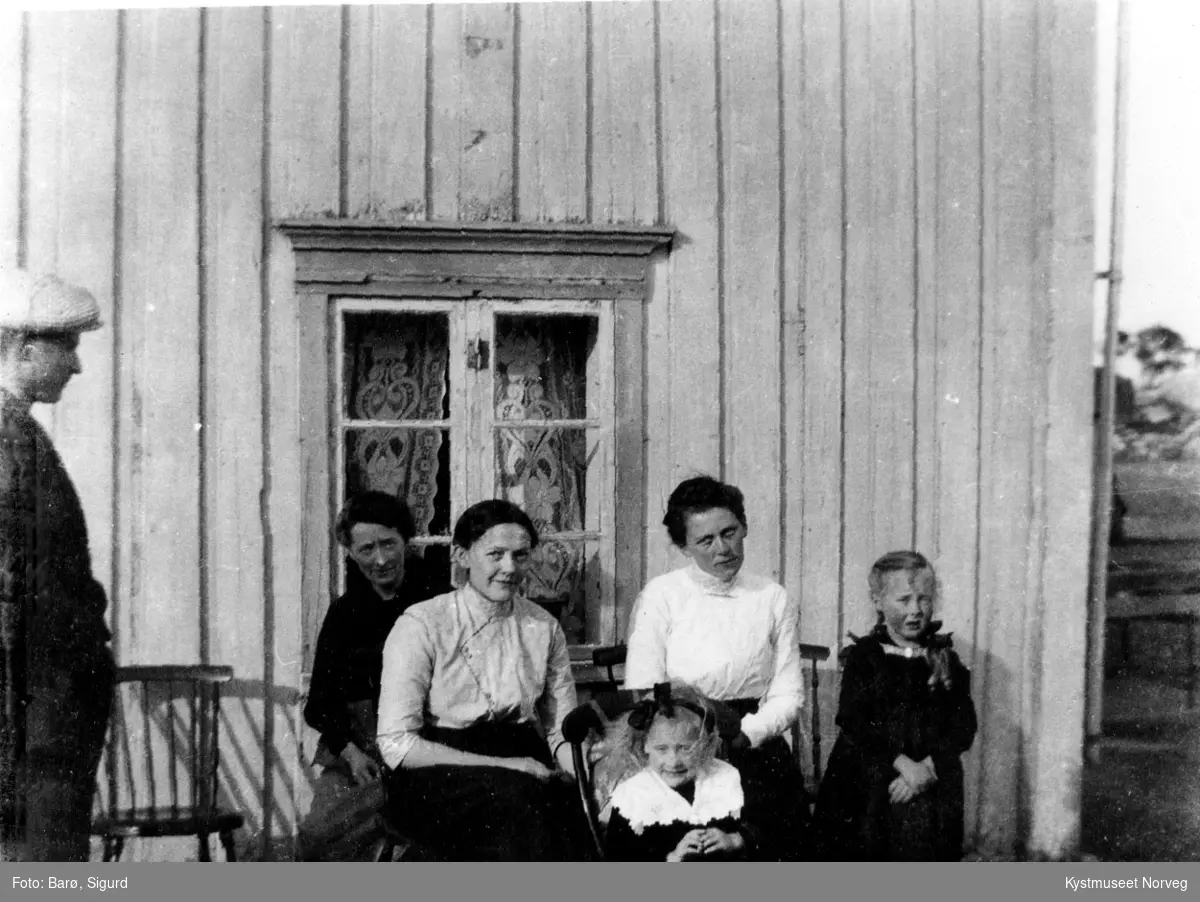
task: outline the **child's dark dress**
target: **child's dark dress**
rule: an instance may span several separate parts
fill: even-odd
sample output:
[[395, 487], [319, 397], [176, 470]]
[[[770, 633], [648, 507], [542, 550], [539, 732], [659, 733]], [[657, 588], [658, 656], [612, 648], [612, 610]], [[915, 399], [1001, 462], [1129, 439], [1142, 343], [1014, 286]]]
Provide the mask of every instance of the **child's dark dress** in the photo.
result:
[[[931, 636], [927, 648], [943, 648], [951, 685], [928, 685], [933, 666], [922, 648], [912, 657], [885, 652], [885, 645], [900, 652], [881, 625], [846, 651], [837, 721], [841, 732], [835, 745], [818, 796], [815, 825], [825, 860], [913, 861], [952, 861], [961, 859], [963, 835], [963, 770], [960, 756], [971, 746], [978, 725], [970, 693], [969, 672], [949, 647], [949, 637]], [[898, 775], [892, 762], [902, 753], [917, 762], [931, 756], [938, 781], [907, 803], [892, 804], [889, 798], [889, 786]]]
[[[714, 760], [698, 774], [691, 800], [669, 787], [656, 773], [648, 769], [639, 772], [618, 786], [612, 797], [612, 810], [606, 835], [606, 856], [609, 860], [632, 861], [664, 861], [689, 831], [717, 827], [728, 833], [744, 832], [740, 820], [744, 800], [738, 771], [726, 762]], [[743, 858], [744, 850], [731, 857]]]

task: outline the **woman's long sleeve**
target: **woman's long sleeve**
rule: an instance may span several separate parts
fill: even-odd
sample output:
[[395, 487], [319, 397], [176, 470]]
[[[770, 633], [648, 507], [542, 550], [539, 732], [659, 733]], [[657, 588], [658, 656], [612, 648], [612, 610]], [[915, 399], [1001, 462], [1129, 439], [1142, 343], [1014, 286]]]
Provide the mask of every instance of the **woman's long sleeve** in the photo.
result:
[[651, 689], [655, 684], [666, 680], [666, 645], [669, 628], [669, 616], [664, 600], [644, 591], [635, 604], [636, 615], [630, 631], [625, 669], [625, 688], [633, 690], [642, 689]]
[[304, 710], [305, 721], [320, 733], [326, 748], [336, 757], [353, 738], [350, 712], [338, 678], [340, 670], [349, 665], [344, 639], [344, 632], [347, 626], [343, 621], [341, 608], [336, 603], [330, 609], [319, 633], [308, 697]]
[[742, 730], [755, 749], [766, 740], [786, 733], [798, 719], [802, 708], [804, 686], [798, 634], [799, 607], [788, 600], [781, 590], [776, 609], [776, 628], [774, 632], [774, 660], [772, 677], [766, 694], [761, 701], [757, 712], [743, 716]]
[[378, 746], [385, 763], [392, 768], [400, 767], [404, 759], [418, 741], [424, 724], [424, 710], [432, 681], [434, 666], [434, 647], [424, 624], [414, 616], [402, 615], [396, 622], [384, 646], [378, 717]]
[[551, 754], [555, 754], [563, 741], [562, 729], [565, 718], [577, 706], [577, 696], [566, 638], [560, 627], [553, 632], [547, 663], [545, 689], [538, 702], [539, 718], [543, 727]]

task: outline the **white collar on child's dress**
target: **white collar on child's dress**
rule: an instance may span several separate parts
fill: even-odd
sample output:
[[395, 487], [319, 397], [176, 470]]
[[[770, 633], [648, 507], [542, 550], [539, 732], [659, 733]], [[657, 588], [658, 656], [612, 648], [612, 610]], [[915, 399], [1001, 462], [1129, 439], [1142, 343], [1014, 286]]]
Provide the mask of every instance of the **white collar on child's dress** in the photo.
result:
[[732, 597], [739, 578], [741, 574], [741, 570], [729, 580], [723, 580], [700, 569], [694, 562], [687, 569], [687, 575], [699, 588], [707, 594]]
[[892, 644], [879, 643], [885, 654], [887, 654], [911, 659], [916, 658], [924, 658], [928, 657], [928, 650], [925, 646], [911, 647], [903, 647]]
[[612, 796], [612, 808], [620, 812], [629, 822], [635, 834], [640, 835], [646, 827], [657, 824], [664, 825], [679, 822], [701, 825], [725, 818], [740, 818], [744, 801], [739, 772], [726, 762], [714, 758], [696, 777], [694, 801], [690, 805], [685, 798], [667, 785], [657, 773], [649, 769], [642, 770], [619, 785]]

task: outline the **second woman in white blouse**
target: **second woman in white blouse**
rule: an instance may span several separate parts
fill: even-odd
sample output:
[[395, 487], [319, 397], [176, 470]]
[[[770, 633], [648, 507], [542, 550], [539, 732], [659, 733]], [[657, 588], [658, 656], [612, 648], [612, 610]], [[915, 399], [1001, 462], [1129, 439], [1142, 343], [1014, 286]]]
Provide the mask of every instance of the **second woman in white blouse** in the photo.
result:
[[649, 689], [661, 681], [684, 681], [741, 715], [741, 733], [729, 748], [729, 759], [741, 772], [745, 794], [745, 819], [752, 835], [752, 856], [769, 860], [803, 859], [808, 812], [803, 781], [784, 737], [798, 720], [803, 700], [803, 681], [798, 640], [798, 609], [778, 583], [742, 571], [747, 523], [742, 494], [737, 488], [706, 476], [683, 481], [671, 494], [664, 522], [672, 541], [692, 564], [649, 581], [638, 599], [628, 645], [625, 686], [630, 689]]
[[453, 536], [455, 562], [469, 574], [466, 586], [409, 608], [396, 622], [384, 646], [378, 721], [378, 748], [391, 773], [387, 776], [390, 816], [398, 828], [443, 860], [573, 860], [580, 848], [572, 839], [583, 836], [572, 792], [569, 748], [562, 743], [562, 720], [577, 704], [565, 635], [555, 618], [520, 594], [538, 534], [527, 515], [508, 501], [492, 500], [473, 505], [458, 519]]

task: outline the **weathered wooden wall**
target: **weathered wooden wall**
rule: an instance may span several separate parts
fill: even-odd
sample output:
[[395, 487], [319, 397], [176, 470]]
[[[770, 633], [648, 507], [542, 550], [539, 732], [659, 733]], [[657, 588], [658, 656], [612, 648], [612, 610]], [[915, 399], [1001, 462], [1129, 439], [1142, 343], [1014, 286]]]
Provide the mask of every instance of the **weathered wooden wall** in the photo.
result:
[[864, 573], [880, 552], [916, 545], [939, 564], [944, 614], [973, 670], [983, 728], [968, 763], [968, 839], [990, 853], [1067, 854], [1078, 837], [1090, 452], [1092, 7], [1086, 0], [679, 0], [661, 3], [313, 7], [27, 14], [0, 38], [0, 235], [2, 259], [59, 271], [96, 291], [109, 328], [84, 339], [85, 373], [48, 417], [92, 523], [96, 569], [110, 589], [118, 655], [126, 664], [203, 659], [234, 665], [239, 679], [228, 721], [225, 780], [264, 836], [287, 834], [308, 797], [299, 750], [303, 609], [320, 611], [328, 581], [328, 523], [301, 510], [306, 491], [324, 485], [325, 412], [299, 408], [310, 380], [325, 380], [325, 347], [301, 346], [289, 247], [271, 223], [296, 216], [670, 223], [680, 236], [670, 257], [655, 264], [650, 304], [622, 312], [643, 334], [645, 444], [644, 575], [678, 564], [659, 525], [666, 495], [679, 478], [703, 470], [736, 482], [746, 491], [751, 521], [749, 567], [775, 575], [802, 599], [804, 639], [828, 645], [871, 622]]

